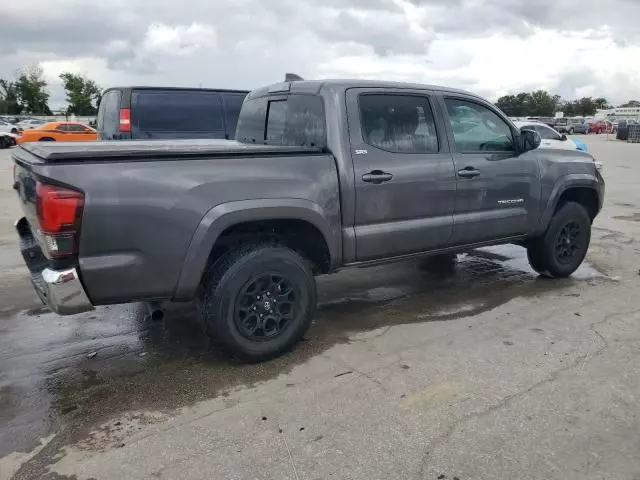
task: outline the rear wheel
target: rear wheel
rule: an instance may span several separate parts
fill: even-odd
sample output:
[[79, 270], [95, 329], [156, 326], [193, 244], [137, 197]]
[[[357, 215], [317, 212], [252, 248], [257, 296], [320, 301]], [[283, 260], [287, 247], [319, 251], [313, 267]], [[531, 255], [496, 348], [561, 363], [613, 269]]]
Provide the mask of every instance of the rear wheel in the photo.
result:
[[541, 275], [549, 277], [567, 277], [577, 270], [585, 258], [589, 246], [591, 231], [591, 220], [585, 208], [580, 204], [573, 202], [567, 202], [554, 215], [545, 234], [531, 242], [527, 250], [529, 262], [532, 268]]
[[50, 137], [43, 137], [38, 140], [41, 142], [50, 141], [54, 141], [56, 140]]
[[306, 261], [291, 249], [276, 245], [247, 245], [226, 254], [216, 262], [205, 278], [200, 303], [201, 320], [206, 333], [228, 354], [248, 362], [257, 362], [278, 356], [292, 348], [309, 328], [316, 308], [316, 287], [313, 275]]
[[0, 149], [8, 148], [9, 147], [9, 143], [7, 139], [3, 136], [0, 136]]

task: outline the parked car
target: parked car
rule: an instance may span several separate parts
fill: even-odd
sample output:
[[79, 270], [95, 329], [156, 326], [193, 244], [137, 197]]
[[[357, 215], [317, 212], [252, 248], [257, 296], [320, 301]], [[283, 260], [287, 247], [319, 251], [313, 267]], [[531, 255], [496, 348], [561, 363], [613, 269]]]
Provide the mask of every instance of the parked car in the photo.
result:
[[583, 120], [578, 119], [562, 118], [557, 118], [554, 128], [561, 133], [569, 133], [567, 134], [581, 133], [585, 134], [588, 133], [588, 124]]
[[13, 151], [16, 190], [25, 216], [15, 224], [24, 258], [40, 298], [57, 313], [70, 314], [90, 310], [95, 306], [136, 301], [198, 301], [202, 328], [226, 351], [247, 361], [267, 360], [291, 348], [311, 325], [316, 306], [315, 275], [332, 273], [343, 267], [364, 267], [391, 261], [467, 251], [481, 246], [514, 243], [526, 246], [530, 265], [544, 277], [568, 277], [579, 267], [587, 251], [592, 221], [601, 209], [605, 186], [592, 155], [574, 150], [538, 149], [542, 138], [533, 130], [520, 130], [500, 111], [479, 96], [450, 88], [384, 81], [289, 81], [252, 91], [244, 102], [237, 126], [237, 141], [195, 140], [100, 142], [83, 145], [27, 144]]
[[198, 138], [233, 139], [238, 117], [243, 101], [248, 91], [211, 89], [162, 88], [152, 87], [119, 87], [106, 90], [100, 100], [97, 118], [97, 128], [100, 140], [163, 139]]
[[46, 123], [45, 121], [38, 119], [25, 119], [20, 121], [15, 124], [18, 129], [18, 131], [31, 129], [40, 127]]
[[16, 141], [17, 135], [9, 132], [4, 132], [0, 131], [0, 149], [8, 148], [16, 145]]
[[0, 133], [10, 133], [15, 134], [19, 133], [19, 127], [14, 124], [11, 123], [6, 121], [0, 120]]
[[86, 141], [93, 141], [97, 140], [97, 131], [85, 125], [75, 122], [49, 122], [37, 128], [23, 131], [21, 135], [17, 138], [17, 143], [22, 144], [28, 142], [61, 141], [69, 142]]
[[551, 127], [554, 128], [556, 121], [557, 120], [553, 117], [540, 117], [538, 120], [538, 121]]
[[613, 129], [611, 122], [600, 120], [590, 123], [589, 133], [594, 133], [598, 134], [607, 133], [611, 133]]
[[632, 119], [628, 120], [619, 120], [616, 130], [616, 139], [621, 140], [628, 140], [629, 125], [631, 125], [639, 123], [635, 120]]
[[582, 142], [578, 143], [576, 138], [568, 138], [566, 134], [562, 134], [547, 125], [540, 122], [522, 121], [513, 122], [519, 129], [526, 129], [533, 130], [540, 134], [541, 138], [541, 148], [554, 148], [558, 149], [587, 151], [586, 145]]

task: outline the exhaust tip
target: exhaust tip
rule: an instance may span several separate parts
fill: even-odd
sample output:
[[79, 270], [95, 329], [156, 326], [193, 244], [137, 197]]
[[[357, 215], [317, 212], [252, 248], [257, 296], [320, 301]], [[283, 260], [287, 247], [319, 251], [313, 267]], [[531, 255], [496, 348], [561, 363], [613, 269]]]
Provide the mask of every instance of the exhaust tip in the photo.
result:
[[164, 317], [164, 311], [161, 306], [159, 302], [147, 302], [146, 305], [148, 312], [149, 318], [154, 321], [161, 321]]

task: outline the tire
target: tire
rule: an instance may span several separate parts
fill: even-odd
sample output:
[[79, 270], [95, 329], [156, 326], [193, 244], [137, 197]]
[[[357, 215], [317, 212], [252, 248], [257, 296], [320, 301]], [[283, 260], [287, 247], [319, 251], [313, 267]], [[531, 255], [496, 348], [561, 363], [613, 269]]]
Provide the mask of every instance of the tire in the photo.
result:
[[575, 129], [571, 128], [568, 130], [568, 134], [572, 135], [573, 133], [574, 135], [574, 130]]
[[[291, 249], [275, 244], [249, 244], [227, 253], [217, 261], [205, 276], [200, 301], [200, 319], [205, 331], [218, 346], [228, 354], [243, 361], [251, 363], [267, 360], [288, 351], [299, 341], [310, 326], [315, 313], [317, 298], [315, 279], [306, 261]], [[278, 326], [282, 327], [278, 333]]]
[[50, 141], [54, 141], [56, 140], [50, 137], [44, 137], [39, 139], [40, 142]]
[[[586, 255], [589, 246], [591, 231], [591, 220], [585, 208], [580, 204], [573, 202], [566, 202], [554, 215], [545, 234], [531, 242], [527, 249], [527, 253], [530, 265], [540, 275], [552, 278], [561, 278], [570, 276], [582, 263]], [[567, 239], [566, 245], [563, 239]]]
[[0, 136], [0, 149], [4, 149], [9, 147], [9, 142], [4, 136]]
[[18, 130], [16, 128], [12, 128], [11, 131], [11, 133], [16, 134], [18, 133]]

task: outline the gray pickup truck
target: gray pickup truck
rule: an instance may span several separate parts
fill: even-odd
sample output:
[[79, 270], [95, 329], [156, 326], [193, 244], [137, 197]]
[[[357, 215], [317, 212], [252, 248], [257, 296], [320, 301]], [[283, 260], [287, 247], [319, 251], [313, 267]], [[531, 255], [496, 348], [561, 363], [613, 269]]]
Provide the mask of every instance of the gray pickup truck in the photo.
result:
[[249, 362], [272, 358], [292, 347], [310, 326], [316, 306], [315, 275], [332, 273], [341, 268], [461, 252], [487, 245], [515, 243], [526, 247], [532, 268], [548, 277], [567, 277], [579, 267], [587, 251], [592, 223], [603, 203], [604, 182], [591, 155], [578, 151], [537, 149], [541, 139], [535, 131], [519, 131], [500, 110], [481, 98], [462, 91], [433, 86], [367, 81], [292, 81], [250, 92], [241, 109], [235, 140], [200, 140], [25, 144], [14, 151], [15, 183], [25, 216], [16, 223], [20, 247], [39, 296], [55, 313], [74, 314], [101, 305], [131, 302], [198, 301], [203, 329], [228, 352]]

